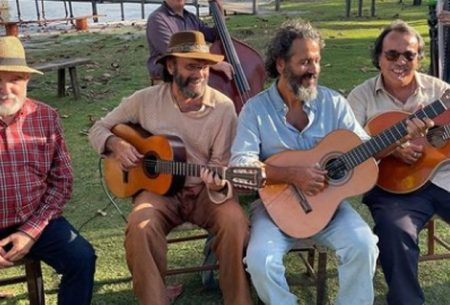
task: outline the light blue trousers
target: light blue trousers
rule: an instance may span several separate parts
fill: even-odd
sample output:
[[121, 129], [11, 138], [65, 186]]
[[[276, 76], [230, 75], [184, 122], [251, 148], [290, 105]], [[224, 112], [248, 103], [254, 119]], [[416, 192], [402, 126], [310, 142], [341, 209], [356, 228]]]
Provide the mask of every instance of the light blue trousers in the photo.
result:
[[[372, 305], [374, 300], [373, 281], [378, 253], [378, 249], [376, 245], [378, 240], [367, 224], [351, 206], [348, 202], [343, 201], [332, 220], [325, 229], [312, 237], [314, 241], [335, 251], [338, 259], [339, 289], [335, 303], [337, 305]], [[283, 257], [293, 246], [296, 240], [280, 231], [270, 218], [262, 202], [258, 201], [252, 204], [251, 215], [251, 234], [246, 256], [247, 270], [251, 276], [251, 280], [261, 300], [268, 305], [297, 305], [297, 297], [290, 292], [285, 275], [285, 268], [283, 264]]]

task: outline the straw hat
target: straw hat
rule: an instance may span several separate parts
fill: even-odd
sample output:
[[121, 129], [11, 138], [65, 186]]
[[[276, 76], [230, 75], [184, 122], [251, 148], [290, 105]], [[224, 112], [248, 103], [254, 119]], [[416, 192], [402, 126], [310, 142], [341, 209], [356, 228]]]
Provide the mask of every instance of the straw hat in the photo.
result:
[[13, 72], [17, 72], [34, 73], [43, 74], [42, 72], [27, 66], [25, 55], [25, 51], [21, 42], [19, 39], [13, 36], [7, 36], [3, 37], [0, 37], [0, 71]]
[[185, 31], [174, 33], [171, 37], [170, 42], [166, 53], [157, 59], [157, 63], [165, 64], [164, 63], [167, 57], [172, 56], [185, 58], [206, 60], [214, 64], [222, 61], [224, 57], [221, 55], [213, 54], [209, 52], [209, 48], [205, 41], [203, 33], [196, 31]]

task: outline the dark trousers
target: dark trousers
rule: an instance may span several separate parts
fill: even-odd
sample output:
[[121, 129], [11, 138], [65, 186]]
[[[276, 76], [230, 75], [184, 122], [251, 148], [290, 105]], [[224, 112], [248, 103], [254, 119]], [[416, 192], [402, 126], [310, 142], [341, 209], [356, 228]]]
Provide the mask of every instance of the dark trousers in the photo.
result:
[[[27, 257], [41, 260], [53, 268], [57, 273], [62, 275], [58, 293], [58, 305], [90, 305], [92, 296], [96, 256], [93, 248], [74, 228], [65, 218], [61, 217], [49, 222], [36, 242], [32, 247]], [[17, 231], [17, 227], [10, 227], [12, 228], [0, 229], [0, 238], [3, 238]]]
[[419, 233], [434, 214], [438, 215], [448, 223], [450, 220], [450, 193], [430, 183], [419, 190], [408, 194], [399, 195], [386, 192], [376, 187], [364, 196], [363, 202], [368, 205], [375, 223], [374, 231], [379, 238], [378, 246], [380, 251], [379, 258], [389, 290], [387, 296], [388, 305], [424, 305], [424, 296], [418, 280], [418, 266], [420, 251], [418, 244], [418, 237]]

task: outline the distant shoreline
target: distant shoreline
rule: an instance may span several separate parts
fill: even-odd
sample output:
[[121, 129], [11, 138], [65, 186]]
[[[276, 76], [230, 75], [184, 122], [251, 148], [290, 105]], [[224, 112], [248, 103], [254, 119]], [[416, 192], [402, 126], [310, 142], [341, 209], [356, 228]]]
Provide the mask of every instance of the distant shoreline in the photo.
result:
[[[122, 22], [120, 4], [102, 3], [98, 3], [97, 6], [99, 16], [98, 23], [94, 23], [93, 18], [88, 18], [88, 23], [90, 28], [104, 26], [108, 24], [120, 23], [124, 24], [139, 23], [145, 23], [147, 16], [157, 8], [159, 4], [144, 4], [145, 18], [142, 20], [141, 11], [141, 4], [137, 3], [124, 3], [124, 19]], [[61, 20], [62, 21], [52, 22], [42, 25], [36, 23], [20, 24], [19, 35], [25, 35], [44, 32], [63, 31], [72, 29], [73, 25], [69, 21]], [[66, 9], [63, 2], [44, 1], [44, 10], [42, 11], [41, 1], [39, 1], [39, 18], [41, 21], [58, 19], [62, 19], [70, 17], [68, 3]], [[19, 0], [20, 18], [23, 21], [38, 21], [35, 2], [34, 0]], [[73, 13], [74, 17], [81, 16], [92, 16], [92, 6], [90, 2], [72, 2]], [[19, 21], [16, 0], [7, 0], [9, 5], [9, 19], [2, 21], [14, 22]], [[186, 6], [186, 9], [194, 13], [196, 12], [194, 6]], [[0, 25], [0, 35], [5, 35], [5, 29]], [[6, 0], [0, 0], [0, 7], [5, 5]], [[207, 13], [207, 9], [202, 7], [201, 12]]]
[[[42, 10], [41, 1], [38, 1], [40, 19], [59, 19], [69, 17], [69, 6], [67, 2], [67, 6], [65, 7], [63, 2], [48, 1], [44, 1], [44, 8]], [[116, 3], [97, 3], [98, 14], [103, 16], [99, 17], [99, 22], [112, 22], [121, 21], [121, 13], [120, 4]], [[38, 17], [35, 2], [34, 0], [19, 0], [20, 16], [22, 21], [38, 20]], [[124, 3], [124, 21], [143, 20], [141, 13], [141, 3]], [[81, 16], [88, 16], [92, 15], [92, 6], [90, 2], [72, 2], [73, 13], [74, 17]], [[16, 0], [7, 0], [9, 4], [9, 20], [4, 21], [19, 21]], [[144, 7], [145, 14], [144, 19], [160, 5], [158, 4], [145, 4]], [[186, 6], [186, 9], [195, 13], [195, 8], [192, 6]], [[6, 1], [6, 0], [0, 0], [0, 4]]]

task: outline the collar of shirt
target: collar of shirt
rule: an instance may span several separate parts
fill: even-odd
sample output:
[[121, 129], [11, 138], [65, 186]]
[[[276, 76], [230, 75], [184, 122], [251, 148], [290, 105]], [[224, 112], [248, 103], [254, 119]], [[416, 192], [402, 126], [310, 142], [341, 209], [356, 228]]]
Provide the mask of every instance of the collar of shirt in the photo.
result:
[[[269, 89], [270, 100], [273, 101], [274, 106], [278, 114], [283, 117], [284, 121], [288, 124], [286, 120], [286, 117], [289, 110], [288, 107], [281, 96], [278, 90], [277, 85], [278, 81], [275, 81]], [[317, 105], [314, 103], [315, 99], [310, 101], [303, 101], [303, 109], [308, 117], [309, 121], [307, 126], [299, 133], [301, 133], [308, 129], [312, 123], [315, 117], [315, 114], [317, 110]], [[298, 131], [295, 127], [288, 125], [294, 129], [298, 132]]]
[[[381, 92], [379, 91], [383, 91], [389, 94], [389, 92], [385, 89], [382, 78], [382, 74], [380, 73], [379, 73], [376, 80], [375, 89], [375, 94]], [[415, 71], [414, 76], [417, 86], [416, 93], [417, 91], [417, 90], [425, 88], [425, 87], [419, 76], [417, 72], [416, 73]]]
[[[288, 111], [288, 107], [281, 96], [278, 90], [277, 85], [278, 81], [274, 81], [269, 90], [269, 95], [274, 104], [275, 107], [277, 111], [286, 115]], [[303, 102], [303, 106], [304, 110], [310, 112], [308, 111], [314, 110], [314, 100], [310, 101], [305, 101]]]

